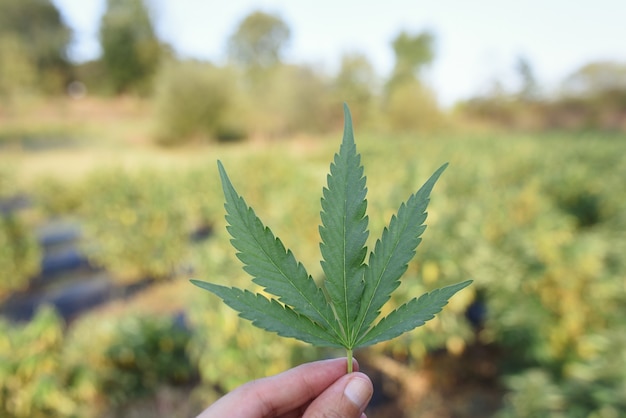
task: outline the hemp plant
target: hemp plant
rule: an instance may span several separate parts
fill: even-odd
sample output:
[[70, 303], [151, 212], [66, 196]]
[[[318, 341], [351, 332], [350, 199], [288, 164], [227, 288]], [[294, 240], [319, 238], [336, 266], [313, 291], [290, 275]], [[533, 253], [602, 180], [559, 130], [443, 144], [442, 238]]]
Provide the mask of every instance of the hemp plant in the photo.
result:
[[348, 107], [344, 105], [345, 120], [343, 140], [331, 166], [321, 200], [320, 248], [322, 257], [321, 264], [325, 277], [319, 286], [292, 253], [261, 221], [234, 188], [222, 164], [218, 160], [218, 168], [225, 197], [227, 228], [244, 270], [252, 276], [252, 281], [261, 286], [269, 296], [240, 289], [196, 280], [191, 283], [213, 293], [257, 327], [318, 346], [345, 348], [347, 355], [347, 372], [351, 372], [353, 350], [391, 339], [422, 325], [442, 309], [453, 295], [470, 284], [471, 280], [434, 290], [409, 301], [376, 322], [383, 306], [400, 283], [400, 278], [406, 271], [425, 230], [426, 210], [433, 186], [448, 164], [441, 166], [416, 193], [412, 194], [393, 216], [377, 242], [366, 263], [368, 230], [366, 178], [355, 145], [351, 117]]

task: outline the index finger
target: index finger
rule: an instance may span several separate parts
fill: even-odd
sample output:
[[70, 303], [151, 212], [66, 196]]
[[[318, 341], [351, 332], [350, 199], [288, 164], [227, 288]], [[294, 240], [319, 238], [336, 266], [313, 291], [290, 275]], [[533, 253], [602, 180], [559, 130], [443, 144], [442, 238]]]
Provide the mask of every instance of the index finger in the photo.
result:
[[[275, 417], [295, 409], [314, 399], [339, 378], [346, 374], [346, 358], [326, 360], [303, 364], [280, 374], [270, 377], [259, 379], [245, 384], [227, 394], [198, 416], [198, 418], [221, 418], [226, 416], [236, 418], [268, 418]], [[358, 371], [358, 363], [353, 359], [354, 370]]]

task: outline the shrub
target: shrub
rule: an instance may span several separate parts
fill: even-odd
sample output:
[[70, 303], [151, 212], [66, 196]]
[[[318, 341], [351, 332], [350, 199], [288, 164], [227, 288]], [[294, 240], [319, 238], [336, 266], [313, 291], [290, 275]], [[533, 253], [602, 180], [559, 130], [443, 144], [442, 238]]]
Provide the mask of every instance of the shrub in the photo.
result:
[[165, 384], [175, 385], [188, 384], [195, 377], [195, 371], [185, 351], [190, 337], [189, 331], [172, 319], [165, 317], [136, 316], [125, 318], [118, 323], [113, 340], [104, 352], [104, 376], [100, 376], [102, 389], [111, 404], [118, 405], [127, 401], [154, 393], [159, 386]]
[[42, 307], [29, 324], [13, 324], [0, 320], [0, 331], [3, 337], [0, 341], [0, 416], [8, 418], [45, 417], [98, 417], [107, 408], [115, 407], [136, 397], [150, 395], [160, 386], [188, 384], [195, 378], [196, 372], [185, 351], [190, 337], [189, 332], [172, 318], [166, 317], [131, 316], [122, 319], [100, 318], [88, 318], [67, 330], [64, 323], [51, 307]]
[[443, 119], [434, 95], [429, 89], [417, 81], [407, 81], [391, 90], [385, 104], [385, 108], [388, 126], [393, 132], [430, 132], [434, 131], [442, 126]]
[[157, 78], [156, 91], [156, 130], [155, 137], [158, 144], [165, 145], [179, 145], [195, 139], [207, 140], [230, 141], [244, 138], [246, 134], [245, 118], [240, 116], [241, 106], [237, 85], [233, 70], [226, 68], [220, 68], [197, 62], [184, 62], [164, 66]]
[[131, 173], [108, 171], [100, 171], [92, 174], [86, 182], [87, 197], [81, 207], [81, 214], [84, 218], [87, 243], [85, 248], [88, 256], [94, 263], [104, 267], [115, 275], [117, 279], [124, 281], [142, 279], [148, 277], [160, 279], [170, 277], [176, 267], [183, 260], [186, 249], [188, 232], [186, 227], [183, 209], [176, 198], [176, 191], [164, 174], [146, 171]]
[[39, 272], [41, 259], [41, 250], [38, 244], [36, 236], [32, 229], [26, 213], [20, 211], [28, 200], [18, 184], [13, 167], [4, 164], [0, 169], [0, 302], [12, 291], [25, 287], [29, 279]]
[[32, 229], [28, 227], [18, 214], [0, 214], [0, 265], [0, 300], [10, 292], [24, 287], [28, 284], [28, 280], [39, 272], [41, 259], [41, 250]]
[[13, 326], [0, 320], [0, 332], [3, 336], [0, 340], [0, 415], [7, 418], [63, 416], [70, 417], [79, 411], [79, 406], [71, 396], [72, 385], [63, 366], [63, 323], [53, 309], [45, 307], [39, 310], [33, 320], [26, 326]]

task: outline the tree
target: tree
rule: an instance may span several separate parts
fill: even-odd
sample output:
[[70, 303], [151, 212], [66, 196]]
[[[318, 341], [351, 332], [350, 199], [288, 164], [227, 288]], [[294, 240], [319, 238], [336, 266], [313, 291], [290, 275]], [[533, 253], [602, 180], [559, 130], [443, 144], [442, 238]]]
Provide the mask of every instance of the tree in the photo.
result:
[[291, 35], [290, 29], [287, 25], [280, 17], [259, 11], [257, 11], [244, 18], [236, 30], [230, 37], [228, 43], [228, 54], [230, 59], [236, 64], [246, 69], [257, 68], [267, 68], [272, 67], [281, 62], [282, 55]]
[[386, 86], [385, 99], [385, 107], [387, 119], [391, 129], [401, 131], [433, 130], [441, 124], [441, 117], [435, 96], [431, 90], [420, 80], [423, 69], [433, 61], [435, 56], [434, 47], [434, 36], [429, 32], [423, 32], [416, 35], [411, 35], [403, 31], [393, 40], [392, 45], [395, 55], [395, 64], [393, 73]]
[[365, 126], [370, 123], [373, 115], [374, 89], [376, 82], [376, 74], [371, 64], [365, 55], [358, 53], [352, 53], [343, 55], [341, 62], [341, 66], [333, 84], [333, 89], [339, 102], [345, 102], [349, 104], [352, 111], [353, 119], [361, 121], [361, 125]]
[[150, 89], [152, 78], [156, 71], [163, 55], [164, 48], [157, 38], [155, 34], [150, 14], [143, 0], [107, 0], [107, 9], [101, 21], [100, 38], [103, 54], [101, 59], [108, 82], [115, 93], [137, 92], [144, 93]]
[[48, 93], [59, 93], [71, 78], [72, 67], [67, 58], [67, 49], [71, 36], [71, 31], [64, 23], [59, 12], [52, 2], [48, 0], [0, 0], [0, 79], [0, 94], [11, 88], [19, 87], [31, 88]]
[[536, 78], [534, 70], [529, 60], [522, 56], [518, 56], [516, 64], [516, 70], [520, 80], [520, 89], [518, 95], [520, 99], [527, 101], [532, 101], [538, 99], [539, 89], [539, 85]]
[[403, 31], [393, 40], [392, 45], [395, 55], [395, 64], [393, 74], [389, 84], [395, 84], [416, 79], [419, 79], [421, 71], [434, 60], [435, 55], [434, 50], [434, 35], [429, 32], [423, 32], [416, 35], [411, 35]]
[[564, 81], [562, 95], [557, 101], [555, 106], [561, 115], [565, 115], [569, 119], [578, 119], [578, 125], [587, 129], [592, 128], [597, 128], [615, 131], [626, 131], [626, 63], [611, 61], [589, 62], [577, 70]]
[[0, 36], [0, 97], [10, 98], [15, 95], [34, 90], [37, 90], [37, 70], [34, 60], [25, 53], [23, 46], [23, 42], [16, 36], [12, 34], [8, 35]]
[[250, 111], [247, 115], [252, 134], [272, 137], [285, 134], [289, 130], [291, 114], [298, 111], [293, 100], [302, 86], [300, 82], [308, 83], [312, 80], [305, 72], [301, 73], [287, 66], [282, 64], [282, 58], [291, 34], [288, 25], [278, 16], [259, 11], [255, 11], [243, 19], [228, 39], [227, 48], [228, 57], [233, 67], [243, 72], [242, 83]]
[[563, 86], [564, 95], [569, 96], [592, 96], [612, 91], [626, 91], [626, 63], [610, 61], [600, 61], [588, 63], [584, 65], [575, 71], [564, 81]]

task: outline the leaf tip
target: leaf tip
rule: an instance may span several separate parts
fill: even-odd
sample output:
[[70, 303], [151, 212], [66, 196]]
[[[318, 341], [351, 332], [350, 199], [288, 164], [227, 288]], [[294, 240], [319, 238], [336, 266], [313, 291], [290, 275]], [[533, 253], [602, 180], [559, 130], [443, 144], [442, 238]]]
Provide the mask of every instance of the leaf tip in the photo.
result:
[[353, 144], [354, 140], [353, 127], [351, 113], [347, 104], [344, 101], [344, 134], [343, 139], [345, 143], [347, 141]]
[[200, 287], [201, 287], [201, 283], [203, 283], [202, 281], [195, 279], [190, 279], [189, 282], [194, 285]]

